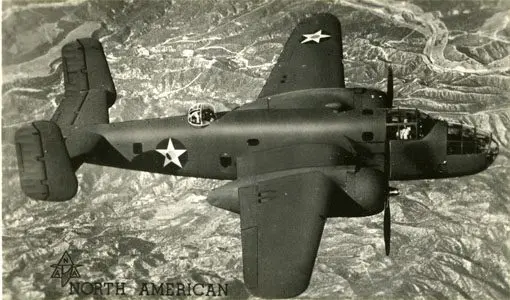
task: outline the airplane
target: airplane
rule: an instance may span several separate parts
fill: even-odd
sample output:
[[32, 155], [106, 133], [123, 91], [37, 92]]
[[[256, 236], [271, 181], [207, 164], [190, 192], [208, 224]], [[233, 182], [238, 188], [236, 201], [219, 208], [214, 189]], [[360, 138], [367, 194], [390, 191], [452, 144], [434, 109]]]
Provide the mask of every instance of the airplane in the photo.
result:
[[257, 99], [231, 111], [216, 112], [212, 105], [203, 102], [192, 106], [186, 115], [152, 119], [109, 123], [108, 110], [116, 101], [116, 91], [101, 43], [93, 38], [78, 39], [64, 46], [62, 50], [65, 96], [50, 121], [36, 121], [16, 131], [15, 142], [22, 190], [30, 198], [48, 201], [64, 201], [76, 196], [78, 184], [75, 172], [83, 163], [172, 175], [229, 180], [226, 184], [211, 191], [206, 199], [212, 206], [240, 214], [244, 283], [253, 295], [270, 298], [289, 298], [300, 294], [308, 288], [325, 222], [328, 218], [368, 216], [384, 212], [383, 231], [386, 255], [390, 250], [390, 197], [399, 191], [389, 186], [389, 181], [443, 178], [474, 174], [487, 168], [498, 155], [498, 146], [491, 133], [463, 124], [451, 123], [416, 109], [393, 107], [393, 71], [388, 67], [387, 91], [345, 86], [340, 20], [332, 14], [322, 13], [306, 18], [295, 27]]

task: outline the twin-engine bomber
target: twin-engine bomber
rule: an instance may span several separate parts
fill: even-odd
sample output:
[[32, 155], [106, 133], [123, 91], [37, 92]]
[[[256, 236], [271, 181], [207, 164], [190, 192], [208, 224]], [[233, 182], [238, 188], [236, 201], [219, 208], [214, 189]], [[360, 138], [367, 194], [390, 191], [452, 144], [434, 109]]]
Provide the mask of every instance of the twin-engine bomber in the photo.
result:
[[232, 181], [210, 192], [207, 201], [214, 206], [240, 214], [244, 281], [251, 293], [259, 297], [282, 298], [296, 296], [304, 291], [309, 283], [326, 218], [336, 217], [362, 217], [384, 212], [384, 238], [386, 255], [390, 249], [390, 215], [389, 196], [399, 193], [387, 184], [391, 180], [442, 178], [474, 174], [487, 168], [498, 154], [498, 146], [490, 134], [466, 125], [448, 123], [416, 109], [393, 108], [393, 71], [388, 67], [387, 91], [345, 87], [340, 21], [332, 14], [317, 14], [303, 21], [294, 29], [258, 98], [254, 101], [231, 111], [216, 112], [210, 104], [198, 104], [191, 107], [186, 115], [155, 119], [110, 123], [108, 109], [115, 103], [116, 91], [100, 41], [90, 38], [80, 39], [64, 46], [62, 50], [65, 95], [51, 121], [36, 121], [16, 132], [15, 139], [22, 191], [34, 200], [63, 201], [74, 197], [78, 186], [75, 171], [84, 163], [173, 175], [219, 179]]

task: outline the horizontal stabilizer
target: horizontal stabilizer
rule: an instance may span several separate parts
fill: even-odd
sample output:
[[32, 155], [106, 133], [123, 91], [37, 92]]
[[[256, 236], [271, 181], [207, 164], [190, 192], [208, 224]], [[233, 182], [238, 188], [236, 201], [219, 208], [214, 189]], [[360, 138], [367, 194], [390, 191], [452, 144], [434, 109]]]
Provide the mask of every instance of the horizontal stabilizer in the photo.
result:
[[77, 193], [77, 181], [65, 144], [60, 128], [53, 122], [49, 121], [37, 121], [26, 127], [19, 129], [15, 135], [15, 141], [21, 185], [22, 189], [26, 195], [34, 199], [52, 201], [62, 201], [71, 199]]

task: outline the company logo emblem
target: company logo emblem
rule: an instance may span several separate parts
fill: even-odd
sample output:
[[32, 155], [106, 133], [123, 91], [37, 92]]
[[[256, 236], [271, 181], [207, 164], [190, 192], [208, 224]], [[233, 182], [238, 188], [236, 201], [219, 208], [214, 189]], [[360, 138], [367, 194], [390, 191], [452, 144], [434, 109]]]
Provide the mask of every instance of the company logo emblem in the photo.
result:
[[52, 264], [51, 266], [54, 270], [50, 278], [59, 278], [61, 281], [61, 286], [64, 287], [68, 283], [71, 278], [80, 278], [80, 273], [79, 275], [78, 269], [81, 265], [74, 263], [66, 250], [60, 259], [57, 264]]
[[[103, 281], [99, 280], [87, 281], [81, 281], [77, 279], [81, 277], [77, 267], [83, 266], [74, 262], [69, 254], [66, 250], [62, 256], [56, 264], [52, 264], [53, 271], [51, 277], [60, 279], [62, 287], [68, 286], [69, 291], [69, 295], [86, 296], [93, 296], [89, 299], [103, 299], [106, 295], [126, 296], [126, 287], [128, 283], [124, 281]], [[179, 282], [166, 282], [162, 283], [161, 282], [142, 282], [131, 285], [131, 291], [133, 296], [138, 295], [137, 300], [141, 296], [200, 296], [228, 296], [228, 284], [196, 283], [190, 283], [186, 284]]]

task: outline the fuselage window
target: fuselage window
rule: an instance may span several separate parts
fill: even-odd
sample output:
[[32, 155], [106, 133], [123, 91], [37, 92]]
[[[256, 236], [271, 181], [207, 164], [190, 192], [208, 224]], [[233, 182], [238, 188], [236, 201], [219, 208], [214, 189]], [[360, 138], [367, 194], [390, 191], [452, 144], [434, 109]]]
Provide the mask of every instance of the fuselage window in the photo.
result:
[[387, 138], [391, 140], [413, 140], [417, 138], [417, 136], [416, 123], [400, 123], [398, 124], [391, 124], [387, 126]]
[[257, 139], [251, 138], [253, 139], [248, 139], [247, 142], [248, 145], [251, 146], [257, 146], [259, 144], [259, 140]]
[[228, 153], [224, 153], [220, 155], [220, 165], [225, 168], [230, 167], [232, 164], [232, 158]]
[[401, 126], [399, 126], [399, 129], [397, 135], [396, 133], [396, 138], [402, 140], [416, 139], [416, 127], [413, 123], [413, 125], [408, 125], [405, 123]]
[[364, 132], [363, 131], [362, 136], [363, 141], [372, 141], [374, 136], [372, 132]]
[[143, 148], [142, 143], [133, 143], [133, 153], [136, 154], [141, 154], [143, 152]]
[[387, 116], [387, 139], [392, 140], [413, 140], [424, 137], [434, 125], [429, 122], [430, 117], [416, 110], [403, 110], [397, 109], [388, 111]]

